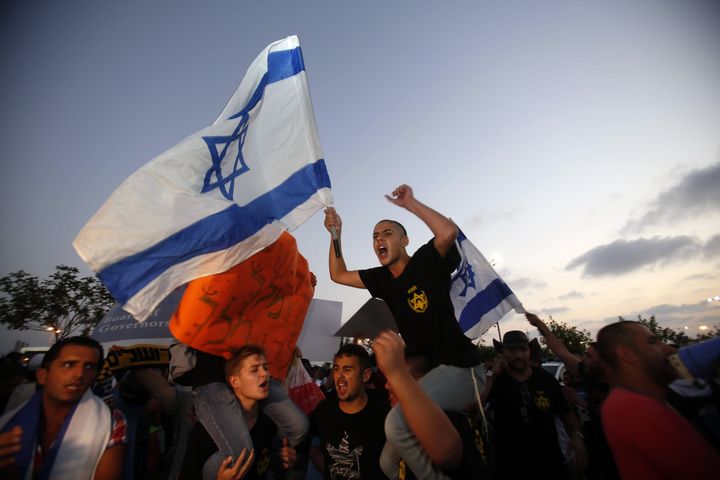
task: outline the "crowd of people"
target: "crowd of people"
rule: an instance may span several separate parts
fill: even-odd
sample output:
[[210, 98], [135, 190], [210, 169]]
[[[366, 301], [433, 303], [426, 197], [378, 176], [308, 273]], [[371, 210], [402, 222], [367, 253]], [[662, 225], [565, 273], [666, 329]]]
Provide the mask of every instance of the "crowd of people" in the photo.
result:
[[[454, 244], [458, 231], [453, 222], [416, 199], [410, 186], [400, 185], [387, 199], [417, 216], [432, 231], [433, 238], [410, 256], [406, 250], [410, 240], [403, 226], [395, 220], [382, 220], [373, 227], [373, 247], [381, 266], [362, 270], [348, 270], [341, 248], [342, 220], [332, 207], [325, 211], [325, 226], [330, 233], [329, 268], [332, 281], [365, 290], [388, 304], [400, 332], [382, 331], [369, 348], [355, 343], [344, 344], [335, 354], [328, 372], [303, 362], [308, 377], [322, 387], [325, 397], [310, 408], [295, 403], [281, 379], [272, 378], [263, 347], [245, 344], [228, 359], [189, 349], [181, 354], [192, 364], [168, 381], [168, 370], [146, 367], [125, 371], [116, 386], [111, 409], [91, 392], [104, 358], [102, 347], [92, 339], [76, 336], [59, 341], [48, 351], [35, 375], [37, 387], [22, 389], [26, 398], [12, 401], [0, 421], [0, 478], [125, 479], [137, 478], [204, 479], [316, 478], [335, 479], [517, 479], [531, 474], [560, 479], [715, 478], [720, 470], [719, 359], [716, 351], [714, 378], [694, 379], [683, 387], [705, 389], [689, 407], [669, 358], [677, 352], [638, 322], [622, 321], [605, 326], [581, 357], [571, 353], [536, 314], [525, 315], [568, 370], [561, 383], [540, 367], [539, 346], [520, 330], [506, 332], [501, 341], [494, 341], [497, 357], [488, 371], [478, 347], [465, 336], [456, 320], [449, 292], [450, 276], [460, 262]], [[11, 392], [3, 390], [4, 403]]]

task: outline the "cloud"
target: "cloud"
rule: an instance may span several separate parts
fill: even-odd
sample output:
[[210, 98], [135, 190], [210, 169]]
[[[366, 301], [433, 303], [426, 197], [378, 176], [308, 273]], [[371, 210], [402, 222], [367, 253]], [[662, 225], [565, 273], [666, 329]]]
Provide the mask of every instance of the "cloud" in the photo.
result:
[[717, 278], [717, 275], [714, 273], [699, 273], [701, 274], [696, 274], [685, 277], [684, 281], [685, 280], [687, 281], [698, 280], [711, 280]]
[[585, 329], [592, 331], [596, 331], [608, 324], [616, 322], [618, 319], [616, 316], [611, 318], [607, 318], [602, 320], [588, 320], [580, 321], [576, 322], [578, 328]]
[[671, 316], [681, 315], [685, 315], [694, 313], [707, 311], [711, 305], [705, 300], [692, 304], [673, 305], [669, 304], [662, 304], [647, 308], [639, 312], [640, 314], [648, 316], [651, 315], [662, 316], [673, 315]]
[[664, 191], [660, 192], [656, 199], [651, 203], [649, 209], [638, 219], [629, 220], [623, 228], [623, 233], [632, 233], [639, 232], [649, 226], [706, 214], [712, 214], [720, 211], [720, 161], [705, 168], [694, 170], [685, 175], [676, 185]]
[[705, 257], [709, 258], [717, 256], [720, 256], [720, 233], [711, 237], [705, 244], [704, 249], [704, 253]]
[[556, 298], [559, 300], [582, 299], [586, 297], [587, 296], [583, 293], [576, 290], [574, 290], [567, 293], [568, 294], [561, 295]]
[[506, 283], [514, 290], [520, 290], [530, 288], [542, 288], [547, 287], [547, 283], [543, 281], [538, 279], [534, 279], [526, 277], [520, 277], [515, 279], [506, 280]]
[[[691, 339], [703, 332], [697, 328], [703, 324], [710, 326], [717, 324], [720, 319], [720, 305], [703, 300], [696, 303], [675, 305], [671, 304], [660, 304], [635, 312], [622, 314], [624, 319], [635, 321], [640, 314], [643, 318], [648, 318], [654, 314], [659, 325], [677, 330], [683, 330]], [[617, 317], [606, 318], [604, 322], [613, 323], [617, 321]]]
[[540, 279], [525, 277], [515, 277], [513, 272], [508, 267], [503, 267], [497, 270], [498, 275], [502, 278], [511, 289], [515, 291], [525, 289], [538, 289], [548, 287], [548, 283]]
[[564, 313], [570, 310], [568, 307], [557, 307], [545, 308], [540, 310], [540, 313], [546, 315], [554, 315], [562, 313]]
[[664, 264], [696, 257], [702, 252], [703, 246], [697, 239], [688, 236], [656, 237], [650, 238], [642, 238], [634, 240], [617, 240], [609, 244], [598, 246], [573, 259], [564, 269], [571, 270], [584, 265], [583, 276], [588, 277], [598, 277], [612, 275], [621, 275], [648, 266], [659, 264]]
[[503, 206], [501, 206], [492, 210], [481, 210], [467, 220], [468, 230], [479, 229], [483, 229], [488, 227], [501, 221], [508, 221], [514, 219], [521, 210], [517, 207], [508, 208]]
[[709, 326], [711, 325], [720, 324], [720, 315], [708, 315], [710, 316], [701, 317], [699, 320], [701, 323]]

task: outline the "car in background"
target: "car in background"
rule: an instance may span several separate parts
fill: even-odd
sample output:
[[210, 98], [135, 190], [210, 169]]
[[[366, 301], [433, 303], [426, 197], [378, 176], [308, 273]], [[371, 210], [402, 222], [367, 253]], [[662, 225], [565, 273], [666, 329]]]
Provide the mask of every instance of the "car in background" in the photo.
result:
[[46, 352], [48, 351], [50, 347], [23, 347], [20, 351], [21, 355], [22, 355], [20, 360], [23, 365], [33, 370], [37, 369], [40, 365], [43, 358]]
[[561, 362], [553, 361], [543, 362], [541, 366], [544, 370], [552, 375], [558, 382], [562, 383], [564, 373], [566, 369], [565, 365]]

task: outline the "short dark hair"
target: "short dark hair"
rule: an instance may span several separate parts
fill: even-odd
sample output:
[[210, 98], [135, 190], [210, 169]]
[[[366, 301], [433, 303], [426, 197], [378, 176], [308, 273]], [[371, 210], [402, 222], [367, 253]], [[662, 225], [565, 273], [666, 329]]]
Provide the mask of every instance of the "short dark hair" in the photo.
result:
[[363, 347], [359, 345], [355, 344], [346, 344], [341, 347], [334, 356], [334, 359], [344, 356], [353, 357], [353, 356], [358, 358], [358, 362], [362, 371], [371, 368], [371, 363], [369, 354], [367, 350]]
[[235, 351], [225, 365], [225, 376], [228, 381], [230, 376], [235, 375], [242, 362], [247, 358], [254, 355], [259, 355], [267, 358], [265, 351], [261, 346], [253, 344], [248, 344]]
[[51, 347], [45, 354], [41, 362], [41, 368], [48, 369], [53, 361], [58, 358], [62, 349], [66, 346], [71, 345], [80, 346], [97, 349], [99, 356], [97, 370], [99, 371], [104, 361], [104, 351], [102, 345], [96, 340], [92, 338], [84, 336], [75, 336], [71, 337], [67, 337], [57, 341]]
[[411, 371], [419, 376], [418, 378], [423, 376], [430, 371], [432, 367], [430, 357], [426, 354], [421, 352], [405, 349], [405, 359], [406, 363], [410, 366]]
[[28, 371], [20, 362], [15, 360], [16, 355], [10, 355], [13, 353], [17, 353], [19, 356], [19, 352], [12, 352], [11, 353], [0, 359], [0, 381], [5, 385], [16, 385], [29, 378], [30, 376]]
[[617, 369], [619, 365], [618, 359], [616, 351], [619, 346], [627, 346], [632, 347], [632, 338], [628, 333], [627, 328], [632, 325], [640, 325], [639, 322], [622, 320], [608, 325], [600, 329], [597, 335], [597, 342], [595, 346], [601, 359], [613, 370]]
[[377, 224], [384, 222], [387, 222], [392, 223], [399, 227], [401, 231], [402, 235], [407, 236], [407, 233], [405, 227], [399, 222], [395, 220], [387, 219], [383, 219], [379, 221], [378, 220]]

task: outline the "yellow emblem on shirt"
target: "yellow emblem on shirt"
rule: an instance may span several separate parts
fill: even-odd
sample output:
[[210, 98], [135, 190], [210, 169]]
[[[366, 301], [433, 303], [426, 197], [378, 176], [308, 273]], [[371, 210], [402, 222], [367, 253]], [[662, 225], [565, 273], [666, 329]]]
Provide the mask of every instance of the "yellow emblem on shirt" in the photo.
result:
[[425, 312], [429, 304], [427, 296], [424, 291], [420, 290], [418, 294], [417, 286], [414, 286], [408, 290], [408, 294], [412, 295], [406, 300], [411, 309], [417, 313], [421, 313]]
[[269, 467], [272, 456], [270, 451], [268, 447], [264, 447], [261, 452], [259, 457], [256, 460], [256, 471], [258, 475], [262, 477], [265, 473]]
[[535, 402], [537, 409], [543, 412], [549, 410], [551, 405], [550, 398], [542, 391], [540, 390], [535, 393]]

